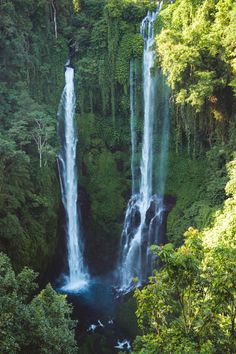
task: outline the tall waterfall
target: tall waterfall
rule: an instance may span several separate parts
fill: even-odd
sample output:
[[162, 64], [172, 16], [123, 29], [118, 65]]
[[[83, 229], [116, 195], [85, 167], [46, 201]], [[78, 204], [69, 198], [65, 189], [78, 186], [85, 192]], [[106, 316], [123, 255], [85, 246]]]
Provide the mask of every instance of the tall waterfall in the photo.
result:
[[131, 162], [132, 184], [132, 193], [133, 195], [136, 191], [136, 184], [137, 176], [136, 165], [137, 145], [136, 124], [137, 126], [136, 107], [136, 67], [134, 59], [132, 58], [130, 62], [130, 119], [131, 141]]
[[77, 190], [78, 186], [76, 162], [76, 157], [77, 137], [74, 119], [75, 109], [74, 74], [74, 70], [67, 62], [65, 70], [65, 86], [61, 98], [58, 111], [58, 130], [61, 142], [61, 149], [58, 158], [62, 200], [65, 209], [66, 217], [66, 223], [65, 227], [67, 242], [68, 272], [68, 276], [65, 277], [65, 283], [62, 289], [65, 291], [75, 291], [84, 286], [88, 280], [88, 276], [83, 257], [83, 243], [81, 231], [80, 222], [78, 203], [78, 194]]
[[[159, 226], [162, 222], [163, 208], [164, 210], [163, 198], [166, 173], [166, 164], [168, 148], [169, 132], [168, 97], [167, 89], [163, 80], [162, 74], [154, 75], [152, 73], [155, 58], [153, 49], [154, 39], [154, 22], [160, 10], [161, 4], [155, 12], [149, 12], [142, 22], [140, 31], [144, 39], [143, 70], [144, 121], [142, 148], [142, 153], [140, 165], [140, 184], [138, 193], [134, 190], [134, 178], [136, 178], [134, 171], [134, 155], [136, 140], [133, 122], [135, 115], [134, 95], [135, 90], [134, 77], [132, 71], [130, 75], [130, 100], [131, 122], [131, 135], [132, 155], [131, 159], [132, 181], [132, 194], [127, 207], [121, 240], [118, 270], [118, 285], [121, 290], [127, 290], [134, 286], [133, 278], [137, 278], [137, 284], [142, 284], [152, 272], [154, 258], [149, 246], [158, 242], [158, 232]], [[153, 195], [153, 154], [154, 122], [157, 117], [160, 122], [160, 131], [154, 134], [160, 138], [159, 147], [159, 158], [155, 157], [158, 161], [158, 180], [156, 184], [156, 193]], [[163, 88], [160, 99], [157, 101], [157, 89], [160, 84], [161, 81]], [[130, 68], [133, 72], [133, 64], [131, 60], [131, 66]], [[156, 107], [156, 100], [161, 107]], [[158, 110], [158, 118], [156, 114]]]

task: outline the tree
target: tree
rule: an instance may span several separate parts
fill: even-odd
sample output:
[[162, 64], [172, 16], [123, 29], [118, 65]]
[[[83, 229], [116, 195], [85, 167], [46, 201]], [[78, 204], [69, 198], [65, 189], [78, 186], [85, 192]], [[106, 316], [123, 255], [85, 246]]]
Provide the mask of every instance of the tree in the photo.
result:
[[77, 349], [74, 334], [75, 322], [70, 319], [72, 308], [66, 301], [65, 295], [58, 295], [52, 288], [50, 284], [37, 295], [32, 298], [32, 294], [36, 291], [37, 285], [35, 281], [37, 274], [28, 268], [24, 268], [20, 273], [16, 275], [11, 265], [9, 258], [4, 254], [0, 252], [0, 344], [1, 352], [8, 354], [23, 353], [46, 354], [61, 353], [68, 354], [77, 353]]
[[[151, 353], [197, 353], [207, 347], [209, 354], [212, 344], [211, 340], [205, 341], [204, 333], [208, 325], [209, 318], [208, 303], [208, 293], [205, 289], [206, 285], [206, 280], [202, 276], [200, 267], [203, 255], [202, 250], [202, 242], [196, 230], [190, 230], [186, 235], [187, 239], [184, 246], [175, 251], [172, 245], [168, 244], [163, 247], [155, 247], [155, 252], [163, 263], [163, 267], [160, 272], [156, 272], [155, 276], [151, 280], [149, 285], [142, 290], [137, 290], [135, 295], [137, 299], [138, 305], [137, 313], [139, 324], [144, 333], [140, 340], [137, 340], [137, 348], [139, 349], [140, 342], [145, 349], [152, 348]], [[144, 352], [138, 350], [137, 352], [143, 353]]]
[[[197, 110], [200, 110], [206, 101], [211, 101], [213, 95], [217, 103], [219, 99], [219, 92], [227, 87], [235, 85], [235, 39], [235, 27], [234, 23], [235, 15], [235, 0], [228, 0], [214, 1], [210, 0], [198, 1], [180, 0], [163, 8], [157, 20], [158, 33], [156, 37], [156, 47], [160, 65], [167, 76], [167, 80], [174, 92], [177, 103], [182, 104], [188, 103]], [[222, 117], [214, 111], [216, 119]]]
[[[50, 117], [46, 115], [41, 112], [34, 112], [34, 125], [32, 131], [32, 136], [35, 143], [36, 143], [37, 149], [39, 156], [39, 164], [40, 168], [42, 168], [43, 158], [43, 153], [47, 151], [47, 147], [50, 139], [55, 133], [55, 129], [51, 124], [50, 126], [51, 121]], [[45, 157], [45, 164], [46, 162], [47, 161]]]
[[[33, 143], [36, 144], [38, 156], [39, 156], [39, 165], [41, 169], [43, 165], [43, 157], [45, 166], [47, 163], [47, 159], [50, 154], [54, 150], [56, 138], [55, 120], [52, 118], [48, 107], [38, 103], [30, 97], [28, 93], [24, 87], [21, 87], [21, 93], [16, 96], [13, 96], [15, 101], [14, 103], [16, 110], [12, 115], [9, 123], [9, 129], [7, 132], [9, 139], [13, 139], [19, 147], [27, 153], [31, 152]], [[54, 154], [54, 160], [55, 158], [55, 152]]]

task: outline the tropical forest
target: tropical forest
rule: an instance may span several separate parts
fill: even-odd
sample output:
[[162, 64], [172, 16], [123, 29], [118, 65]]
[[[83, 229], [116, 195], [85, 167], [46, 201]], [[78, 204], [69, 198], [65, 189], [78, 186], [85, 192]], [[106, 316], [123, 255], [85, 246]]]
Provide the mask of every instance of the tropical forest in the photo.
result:
[[236, 354], [236, 0], [0, 0], [0, 354]]

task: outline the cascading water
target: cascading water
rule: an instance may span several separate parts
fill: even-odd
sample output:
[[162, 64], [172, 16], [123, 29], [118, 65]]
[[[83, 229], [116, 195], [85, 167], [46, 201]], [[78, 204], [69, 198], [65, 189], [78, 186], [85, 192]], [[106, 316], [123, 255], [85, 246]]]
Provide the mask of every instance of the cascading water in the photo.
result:
[[84, 287], [88, 280], [88, 274], [84, 263], [83, 248], [83, 243], [80, 225], [79, 211], [77, 203], [78, 198], [77, 185], [78, 185], [76, 169], [76, 154], [77, 138], [74, 119], [75, 109], [74, 75], [74, 69], [67, 62], [65, 70], [65, 86], [61, 98], [58, 111], [58, 130], [61, 142], [61, 149], [58, 158], [62, 200], [65, 209], [66, 217], [66, 223], [65, 227], [66, 231], [68, 260], [68, 276], [65, 277], [65, 283], [61, 290], [72, 292], [76, 291], [82, 287]]
[[[145, 282], [152, 271], [154, 258], [150, 248], [152, 244], [158, 243], [158, 228], [162, 221], [162, 216], [164, 207], [163, 200], [166, 172], [166, 163], [168, 148], [169, 116], [168, 113], [168, 95], [165, 87], [164, 93], [160, 103], [163, 107], [161, 116], [157, 118], [161, 121], [161, 137], [159, 146], [160, 154], [158, 166], [160, 170], [157, 186], [157, 194], [153, 194], [153, 146], [154, 124], [156, 113], [155, 105], [159, 76], [152, 76], [152, 70], [155, 58], [153, 49], [154, 37], [154, 22], [161, 8], [161, 4], [155, 12], [149, 12], [142, 22], [141, 27], [141, 33], [144, 39], [143, 70], [144, 119], [142, 150], [140, 169], [141, 174], [139, 191], [137, 194], [134, 188], [135, 183], [134, 162], [134, 154], [136, 147], [135, 135], [133, 122], [135, 115], [134, 97], [135, 87], [132, 72], [130, 75], [130, 99], [131, 121], [131, 133], [132, 155], [131, 159], [132, 181], [132, 195], [127, 207], [121, 240], [119, 264], [118, 267], [118, 286], [120, 290], [126, 291], [134, 286], [133, 278], [137, 278], [136, 286]], [[131, 60], [131, 69], [133, 72], [133, 65]]]

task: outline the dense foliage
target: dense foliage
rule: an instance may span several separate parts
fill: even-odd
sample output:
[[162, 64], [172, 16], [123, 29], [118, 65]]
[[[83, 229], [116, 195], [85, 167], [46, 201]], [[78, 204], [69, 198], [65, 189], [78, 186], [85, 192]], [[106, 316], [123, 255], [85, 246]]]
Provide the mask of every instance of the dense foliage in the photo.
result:
[[66, 301], [65, 296], [57, 294], [49, 285], [36, 296], [32, 297], [37, 286], [35, 280], [38, 275], [28, 268], [24, 268], [20, 273], [16, 274], [12, 268], [9, 258], [0, 252], [0, 347], [1, 353], [11, 354], [20, 353], [38, 353], [52, 354], [61, 353], [68, 354], [77, 353], [77, 349], [74, 334], [75, 321], [70, 320], [71, 308]]
[[172, 115], [173, 128], [171, 136], [172, 148], [170, 152], [169, 164], [170, 168], [167, 183], [167, 192], [176, 196], [177, 200], [176, 206], [168, 219], [168, 235], [175, 244], [179, 244], [183, 234], [190, 224], [200, 229], [208, 225], [214, 212], [221, 204], [225, 198], [224, 187], [227, 179], [225, 165], [235, 148], [235, 91], [234, 87], [235, 75], [235, 50], [236, 46], [235, 35], [235, 1], [196, 1], [180, 0], [170, 4], [165, 3], [156, 21], [156, 43], [157, 63], [167, 76], [167, 80], [172, 90], [172, 98], [175, 103]]
[[236, 311], [236, 276], [235, 272], [236, 266], [236, 246], [235, 242], [236, 224], [236, 189], [235, 168], [236, 158], [228, 164], [229, 180], [226, 186], [226, 191], [228, 198], [225, 202], [222, 210], [217, 213], [211, 227], [200, 232], [192, 227], [186, 232], [184, 245], [175, 250], [172, 244], [168, 244], [163, 247], [154, 247], [153, 249], [159, 257], [163, 267], [150, 280], [150, 284], [142, 290], [137, 290], [135, 294], [138, 302], [137, 316], [144, 335], [136, 340], [136, 353], [209, 353], [235, 353], [236, 349], [235, 333]]
[[100, 272], [114, 265], [114, 257], [116, 257], [126, 199], [129, 193], [130, 183], [129, 151], [130, 143], [129, 108], [129, 76], [130, 58], [134, 57], [140, 67], [143, 48], [143, 40], [139, 33], [139, 25], [147, 10], [150, 1], [132, 0], [119, 1], [109, 0], [82, 0], [80, 4], [80, 10], [73, 15], [72, 22], [74, 29], [72, 42], [73, 62], [76, 70], [78, 102], [79, 164], [79, 179], [84, 195], [85, 202], [81, 201], [84, 226], [86, 230], [86, 244], [87, 256], [93, 272]]
[[170, 155], [170, 168], [167, 185], [167, 193], [176, 196], [177, 201], [175, 206], [168, 217], [168, 226], [167, 233], [169, 241], [179, 246], [182, 242], [183, 235], [190, 225], [200, 229], [209, 225], [214, 215], [215, 211], [219, 209], [225, 199], [225, 185], [227, 181], [227, 176], [225, 164], [230, 159], [231, 151], [226, 145], [217, 145], [210, 149], [206, 154], [202, 153], [199, 159], [190, 159], [186, 153], [183, 153], [178, 156], [172, 153]]
[[[156, 272], [147, 286], [135, 293], [138, 304], [137, 316], [143, 335], [136, 339], [134, 350], [135, 353], [235, 353], [236, 295], [235, 270], [236, 250], [235, 246], [236, 222], [235, 197], [236, 193], [235, 178], [235, 158], [226, 164], [232, 157], [232, 153], [235, 149], [235, 53], [236, 44], [235, 19], [236, 1], [190, 1], [180, 0], [170, 4], [165, 4], [156, 21], [156, 40], [157, 62], [167, 76], [167, 80], [172, 89], [172, 96], [175, 102], [175, 106], [173, 114], [175, 129], [172, 133], [172, 149], [170, 153], [170, 171], [168, 177], [167, 192], [177, 197], [177, 204], [169, 216], [167, 233], [173, 244], [153, 248], [160, 261], [160, 271]], [[186, 229], [184, 244], [181, 237]]]
[[[156, 22], [156, 44], [157, 62], [167, 76], [167, 80], [172, 90], [172, 99], [177, 103], [173, 117], [175, 128], [172, 135], [177, 153], [186, 147], [191, 157], [198, 157], [202, 151], [215, 145], [234, 141], [235, 120], [233, 112], [235, 103], [235, 50], [236, 46], [235, 35], [235, 1], [224, 0], [220, 1], [198, 1], [180, 0], [170, 4], [165, 2]], [[233, 142], [230, 147], [233, 149]]]
[[[56, 131], [56, 112], [60, 93], [63, 83], [63, 65], [67, 56], [67, 47], [68, 23], [72, 7], [69, 1], [64, 1], [63, 5], [56, 1], [36, 1], [32, 0], [16, 1], [1, 1], [0, 6], [1, 15], [0, 52], [0, 80], [0, 119], [1, 123], [0, 130], [0, 249], [8, 253], [11, 257], [15, 266], [20, 269], [22, 265], [30, 265], [39, 270], [45, 270], [53, 255], [56, 245], [56, 236], [59, 200], [59, 191], [57, 178], [56, 157], [57, 144]], [[54, 14], [54, 4], [57, 8]]]
[[[198, 110], [204, 103], [206, 99], [214, 103], [223, 98], [219, 96], [226, 87], [231, 87], [235, 91], [236, 87], [235, 83], [236, 31], [235, 23], [236, 13], [236, 4], [235, 0], [223, 0], [217, 1], [207, 0], [199, 1], [179, 0], [168, 6], [163, 10], [158, 18], [158, 24], [161, 28], [161, 32], [157, 37], [157, 52], [164, 71], [167, 75], [167, 80], [170, 85], [176, 94], [176, 101], [179, 103], [188, 103]], [[220, 119], [220, 115], [215, 113], [215, 118]]]
[[[0, 30], [0, 248], [10, 256], [15, 269], [22, 269], [22, 265], [29, 265], [43, 274], [51, 261], [58, 243], [58, 221], [60, 200], [56, 161], [56, 154], [59, 149], [56, 131], [56, 112], [64, 80], [63, 66], [69, 55], [75, 68], [77, 99], [79, 194], [86, 239], [86, 256], [93, 273], [101, 273], [114, 265], [122, 226], [124, 210], [130, 189], [130, 160], [129, 91], [130, 59], [133, 58], [137, 69], [136, 88], [137, 144], [141, 145], [142, 127], [142, 64], [143, 40], [139, 33], [140, 23], [148, 10], [156, 7], [155, 2], [147, 0], [1, 0], [0, 5], [1, 17]], [[171, 131], [167, 193], [176, 197], [176, 205], [168, 217], [167, 234], [171, 243], [153, 250], [159, 257], [161, 270], [152, 277], [148, 286], [136, 291], [138, 321], [143, 335], [136, 340], [134, 351], [138, 353], [192, 353], [235, 353], [235, 277], [235, 218], [236, 212], [235, 161], [232, 157], [236, 138], [235, 102], [236, 88], [236, 0], [178, 0], [174, 2], [165, 1], [156, 21], [156, 66], [153, 71], [162, 69], [171, 88]], [[35, 297], [35, 273], [27, 268], [16, 276], [7, 257], [0, 254], [0, 349], [7, 353], [76, 353], [73, 332], [74, 324], [69, 318], [71, 311], [63, 297], [55, 294], [50, 285]], [[123, 314], [125, 327], [129, 327]]]

